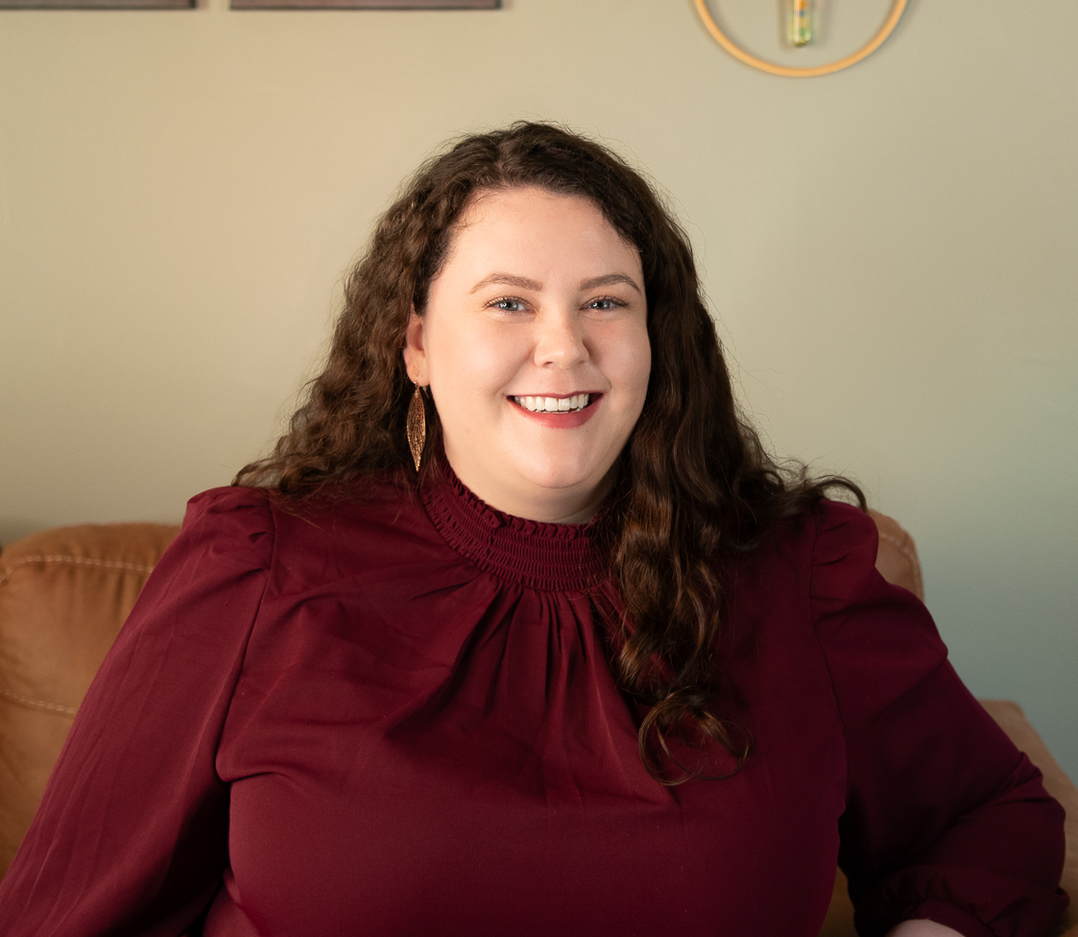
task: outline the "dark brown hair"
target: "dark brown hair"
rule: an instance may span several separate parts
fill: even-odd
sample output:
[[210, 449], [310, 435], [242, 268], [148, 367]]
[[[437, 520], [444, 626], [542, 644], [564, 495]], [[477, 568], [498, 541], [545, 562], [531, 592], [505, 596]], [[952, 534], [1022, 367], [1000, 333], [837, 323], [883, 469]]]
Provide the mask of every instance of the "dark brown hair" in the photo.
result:
[[[517, 123], [506, 129], [465, 138], [421, 167], [376, 227], [369, 250], [349, 276], [326, 367], [307, 387], [306, 398], [270, 457], [243, 467], [233, 483], [270, 485], [287, 498], [301, 498], [324, 489], [327, 484], [381, 469], [411, 470], [404, 423], [412, 389], [401, 355], [410, 311], [424, 312], [430, 282], [440, 270], [458, 217], [478, 192], [530, 185], [591, 200], [617, 232], [640, 251], [647, 299], [652, 366], [644, 409], [622, 456], [614, 503], [605, 513], [604, 541], [625, 608], [612, 628], [612, 657], [622, 688], [645, 707], [639, 734], [641, 757], [654, 776], [670, 784], [703, 772], [685, 764], [683, 753], [717, 741], [741, 764], [749, 752], [752, 734], [722, 706], [733, 692], [720, 664], [722, 651], [734, 636], [723, 633], [722, 556], [750, 550], [771, 525], [821, 500], [830, 485], [843, 485], [864, 505], [859, 489], [842, 478], [809, 479], [802, 467], [781, 469], [767, 454], [754, 430], [740, 418], [720, 344], [705, 305], [688, 239], [643, 177], [603, 146], [548, 123]], [[427, 465], [440, 433], [437, 415], [428, 405]]]

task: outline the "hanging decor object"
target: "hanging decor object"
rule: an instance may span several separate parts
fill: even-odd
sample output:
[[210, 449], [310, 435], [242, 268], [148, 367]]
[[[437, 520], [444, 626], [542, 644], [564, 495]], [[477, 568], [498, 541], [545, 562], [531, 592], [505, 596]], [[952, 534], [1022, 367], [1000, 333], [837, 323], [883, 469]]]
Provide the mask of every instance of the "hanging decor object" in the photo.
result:
[[[768, 73], [784, 77], [807, 78], [831, 74], [852, 66], [870, 55], [880, 47], [892, 33], [903, 14], [909, 0], [895, 0], [886, 20], [873, 38], [859, 50], [837, 61], [823, 65], [810, 67], [791, 67], [770, 62], [753, 55], [740, 48], [721, 29], [710, 12], [706, 0], [694, 0], [695, 7], [702, 21], [715, 40], [731, 55], [743, 63]], [[802, 46], [811, 40], [811, 8], [809, 0], [792, 0], [788, 33], [793, 44]], [[802, 22], [807, 32], [807, 38], [802, 42], [794, 41], [794, 20], [800, 10], [804, 10]]]
[[800, 47], [809, 44], [812, 40], [812, 17], [811, 0], [787, 0], [788, 4], [787, 23], [787, 37], [790, 44], [796, 47]]

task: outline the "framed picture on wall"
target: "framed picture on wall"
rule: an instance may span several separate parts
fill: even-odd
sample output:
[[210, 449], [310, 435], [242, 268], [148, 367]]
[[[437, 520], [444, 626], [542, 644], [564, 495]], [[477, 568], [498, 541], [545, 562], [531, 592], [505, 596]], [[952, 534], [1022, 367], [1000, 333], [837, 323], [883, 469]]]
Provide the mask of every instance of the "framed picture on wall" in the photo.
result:
[[196, 6], [196, 0], [0, 0], [0, 9], [54, 9], [58, 10], [87, 9], [116, 10], [133, 9], [190, 9]]
[[230, 0], [231, 9], [364, 9], [397, 10], [459, 9], [498, 9], [501, 5], [501, 0]]
[[[231, 0], [231, 9], [368, 9], [391, 10], [465, 9], [500, 9], [502, 0]], [[0, 0], [0, 9], [190, 9], [196, 7], [196, 0]]]

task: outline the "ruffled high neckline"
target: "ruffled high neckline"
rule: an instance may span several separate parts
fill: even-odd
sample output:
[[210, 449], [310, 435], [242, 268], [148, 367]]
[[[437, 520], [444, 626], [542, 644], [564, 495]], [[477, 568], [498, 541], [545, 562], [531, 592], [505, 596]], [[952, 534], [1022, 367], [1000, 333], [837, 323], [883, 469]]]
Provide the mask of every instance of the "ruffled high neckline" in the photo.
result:
[[606, 564], [595, 542], [597, 518], [585, 524], [574, 525], [539, 522], [507, 514], [490, 507], [465, 486], [443, 459], [439, 480], [422, 488], [421, 497], [431, 521], [450, 547], [483, 570], [501, 579], [545, 591], [587, 591], [607, 577]]

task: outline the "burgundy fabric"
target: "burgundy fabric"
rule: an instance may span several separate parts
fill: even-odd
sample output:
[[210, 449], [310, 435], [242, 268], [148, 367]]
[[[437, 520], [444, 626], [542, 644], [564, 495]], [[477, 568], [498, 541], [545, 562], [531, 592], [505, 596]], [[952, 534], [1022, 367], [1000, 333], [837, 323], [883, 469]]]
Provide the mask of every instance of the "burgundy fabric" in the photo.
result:
[[1056, 888], [1063, 860], [1062, 811], [1041, 789], [1038, 775], [957, 680], [926, 610], [908, 591], [887, 585], [875, 571], [876, 533], [870, 518], [833, 503], [776, 531], [728, 571], [730, 627], [750, 637], [727, 662], [750, 712], [756, 747], [745, 768], [729, 779], [660, 786], [637, 757], [636, 712], [614, 684], [596, 611], [618, 604], [589, 528], [539, 524], [497, 514], [452, 481], [413, 498], [381, 483], [363, 483], [364, 502], [344, 498], [289, 513], [259, 489], [219, 489], [193, 498], [182, 533], [158, 565], [86, 699], [30, 832], [0, 891], [0, 933], [7, 935], [177, 935], [209, 908], [204, 927], [209, 937], [376, 935], [816, 935], [828, 906], [837, 855], [850, 877], [862, 934], [881, 934], [904, 916], [939, 916], [969, 936], [1042, 934], [1066, 903]]

